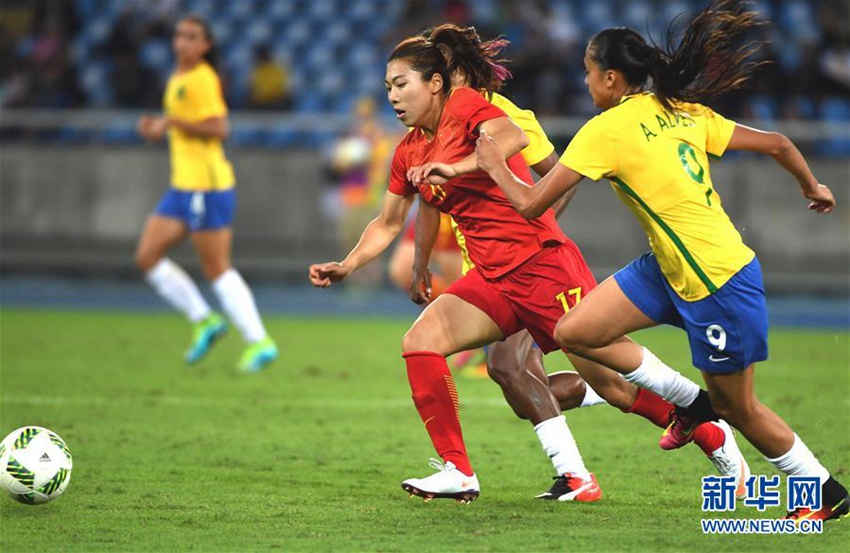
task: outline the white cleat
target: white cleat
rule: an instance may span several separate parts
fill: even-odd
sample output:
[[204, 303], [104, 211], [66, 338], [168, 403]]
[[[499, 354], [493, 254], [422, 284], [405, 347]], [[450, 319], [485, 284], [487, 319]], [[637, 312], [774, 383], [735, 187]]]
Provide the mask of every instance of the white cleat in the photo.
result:
[[459, 503], [466, 504], [474, 500], [479, 496], [480, 488], [476, 475], [468, 476], [459, 471], [452, 462], [446, 462], [445, 465], [433, 457], [428, 464], [439, 471], [434, 474], [424, 478], [413, 478], [403, 481], [401, 487], [412, 496], [421, 497], [426, 502], [436, 498], [449, 498], [454, 499]]
[[723, 445], [708, 456], [721, 476], [735, 476], [737, 481], [735, 496], [738, 501], [747, 498], [746, 483], [751, 474], [750, 469], [738, 446], [731, 426], [725, 420], [720, 420], [715, 422], [709, 422], [721, 428], [725, 435], [725, 440]]

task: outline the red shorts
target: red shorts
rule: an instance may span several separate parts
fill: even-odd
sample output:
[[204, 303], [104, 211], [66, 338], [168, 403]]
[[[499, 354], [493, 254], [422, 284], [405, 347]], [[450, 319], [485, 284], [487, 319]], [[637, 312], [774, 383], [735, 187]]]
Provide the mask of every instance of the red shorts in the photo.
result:
[[571, 240], [561, 245], [544, 249], [526, 262], [507, 274], [493, 280], [484, 278], [477, 269], [473, 269], [449, 287], [445, 293], [454, 295], [484, 311], [500, 328], [506, 338], [524, 328], [528, 330], [542, 351], [547, 353], [559, 348], [553, 337], [556, 324], [562, 316], [596, 286], [596, 282], [579, 249]]
[[[451, 219], [449, 215], [445, 214], [441, 214], [441, 220], [438, 235], [434, 245], [434, 251], [446, 252], [447, 251], [461, 251], [451, 225]], [[409, 221], [405, 228], [401, 240], [411, 242], [415, 241], [415, 219]]]

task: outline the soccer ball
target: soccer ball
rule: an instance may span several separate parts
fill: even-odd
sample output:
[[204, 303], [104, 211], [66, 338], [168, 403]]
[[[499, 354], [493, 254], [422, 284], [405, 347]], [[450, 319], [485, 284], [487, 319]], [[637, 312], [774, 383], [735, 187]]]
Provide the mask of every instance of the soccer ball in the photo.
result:
[[65, 442], [55, 433], [45, 428], [34, 426], [26, 426], [11, 432], [0, 444], [0, 486], [15, 499], [25, 504], [41, 504], [51, 501], [63, 493], [70, 481], [72, 466], [72, 456]]

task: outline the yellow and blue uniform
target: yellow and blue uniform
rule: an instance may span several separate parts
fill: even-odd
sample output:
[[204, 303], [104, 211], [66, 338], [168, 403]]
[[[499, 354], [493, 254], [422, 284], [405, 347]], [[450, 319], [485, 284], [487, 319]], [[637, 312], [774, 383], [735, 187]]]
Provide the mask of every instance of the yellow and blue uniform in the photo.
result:
[[[524, 110], [518, 107], [505, 97], [495, 92], [489, 92], [484, 94], [490, 103], [503, 110], [512, 121], [523, 130], [530, 143], [520, 152], [527, 165], [530, 167], [546, 159], [555, 149], [554, 145], [550, 142], [544, 130], [537, 120], [535, 114], [530, 110]], [[474, 263], [470, 260], [466, 246], [465, 238], [452, 218], [452, 228], [461, 251], [463, 261], [462, 274], [465, 274], [474, 267]]]
[[649, 238], [651, 254], [644, 255], [614, 276], [631, 301], [653, 320], [683, 326], [690, 335], [694, 364], [705, 371], [722, 372], [739, 369], [766, 358], [767, 323], [760, 269], [754, 252], [747, 246], [723, 209], [721, 200], [711, 180], [708, 157], [722, 157], [730, 141], [736, 124], [700, 104], [678, 103], [673, 111], [666, 110], [652, 93], [645, 92], [624, 97], [619, 104], [595, 117], [580, 129], [560, 159], [562, 164], [593, 180], [608, 179], [618, 196], [633, 212]]
[[[168, 132], [171, 166], [171, 188], [156, 210], [159, 214], [184, 220], [191, 230], [214, 229], [230, 225], [235, 207], [234, 176], [232, 166], [225, 156], [221, 139], [197, 136], [172, 126]], [[189, 71], [174, 74], [169, 78], [163, 100], [163, 105], [166, 115], [191, 123], [199, 123], [210, 118], [226, 116], [228, 112], [221, 89], [220, 80], [214, 69], [207, 62], [201, 62]]]

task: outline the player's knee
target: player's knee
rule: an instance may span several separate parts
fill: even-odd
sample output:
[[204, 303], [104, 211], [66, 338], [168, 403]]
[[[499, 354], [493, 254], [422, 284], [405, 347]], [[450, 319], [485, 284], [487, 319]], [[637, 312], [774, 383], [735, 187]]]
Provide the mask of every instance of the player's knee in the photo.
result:
[[135, 264], [139, 271], [146, 273], [155, 267], [161, 258], [160, 256], [155, 254], [152, 252], [141, 249], [137, 249], [135, 253]]
[[550, 391], [557, 401], [562, 411], [568, 410], [580, 406], [586, 391], [584, 382], [577, 373], [557, 373], [549, 376], [548, 382]]
[[445, 354], [440, 349], [434, 339], [422, 327], [422, 325], [417, 323], [412, 326], [405, 334], [402, 339], [402, 351], [405, 353], [419, 351], [430, 351]]
[[505, 351], [505, 346], [504, 342], [497, 342], [487, 346], [487, 375], [497, 384], [503, 384], [509, 380], [512, 373], [516, 371], [515, 363], [510, 363], [507, 354], [512, 353]]
[[204, 260], [201, 264], [201, 268], [205, 278], [210, 282], [217, 280], [222, 275], [231, 267], [230, 263], [226, 261], [208, 261]]
[[606, 346], [609, 342], [606, 337], [588, 330], [587, 327], [576, 323], [575, 320], [568, 317], [563, 317], [556, 326], [554, 336], [560, 347], [568, 351], [577, 353]]
[[513, 377], [516, 372], [516, 367], [511, 367], [505, 360], [495, 356], [489, 355], [487, 361], [487, 368], [488, 376], [495, 382], [501, 385], [508, 382]]
[[757, 417], [758, 407], [759, 403], [754, 397], [741, 401], [728, 401], [723, 398], [711, 397], [711, 404], [713, 409], [719, 417], [725, 420], [734, 426], [747, 425], [747, 423]]

